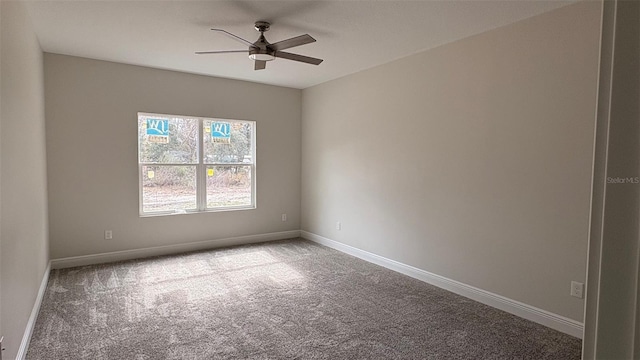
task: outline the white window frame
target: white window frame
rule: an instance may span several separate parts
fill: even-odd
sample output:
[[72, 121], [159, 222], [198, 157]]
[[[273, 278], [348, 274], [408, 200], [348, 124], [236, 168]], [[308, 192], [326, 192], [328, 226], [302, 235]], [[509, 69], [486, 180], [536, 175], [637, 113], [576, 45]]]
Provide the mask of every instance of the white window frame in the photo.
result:
[[[173, 118], [194, 119], [198, 120], [197, 151], [198, 161], [196, 164], [152, 163], [140, 162], [140, 146], [139, 133], [138, 136], [137, 154], [138, 160], [138, 169], [139, 211], [139, 215], [143, 217], [198, 213], [207, 212], [218, 212], [242, 210], [251, 210], [257, 208], [256, 199], [256, 128], [256, 121], [248, 120], [214, 118], [142, 112], [137, 112], [136, 123], [137, 125], [140, 117], [141, 116], [167, 118]], [[196, 166], [196, 209], [188, 210], [159, 211], [149, 212], [144, 212], [143, 199], [143, 172], [142, 170], [144, 166]], [[233, 122], [251, 123], [252, 128], [251, 135], [251, 163], [242, 162], [238, 163], [221, 162], [209, 163], [204, 163], [204, 148], [203, 143], [205, 134], [203, 125], [205, 120], [235, 123]], [[206, 169], [211, 166], [220, 167], [249, 166], [251, 169], [251, 205], [246, 205], [221, 207], [207, 208], [207, 193], [206, 184], [207, 178]], [[136, 128], [138, 132], [138, 124]]]

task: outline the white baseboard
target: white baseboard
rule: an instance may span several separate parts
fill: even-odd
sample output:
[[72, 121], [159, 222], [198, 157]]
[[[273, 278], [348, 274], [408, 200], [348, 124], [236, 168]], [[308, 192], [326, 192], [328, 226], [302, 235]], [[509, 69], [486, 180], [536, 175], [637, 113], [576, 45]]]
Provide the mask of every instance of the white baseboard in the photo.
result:
[[51, 262], [49, 262], [44, 272], [34, 305], [26, 326], [21, 343], [16, 356], [16, 360], [22, 360], [26, 357], [31, 338], [36, 322], [37, 318], [44, 296], [49, 277], [50, 272], [51, 268]]
[[548, 327], [579, 338], [583, 338], [583, 323], [535, 307], [503, 296], [499, 295], [420, 269], [344, 244], [306, 231], [300, 231], [301, 237], [337, 250], [417, 279], [460, 295]]
[[51, 268], [56, 269], [89, 265], [141, 258], [210, 249], [221, 247], [279, 240], [300, 237], [300, 230], [287, 231], [244, 236], [211, 240], [171, 245], [160, 246], [140, 249], [128, 250], [89, 255], [70, 257], [55, 259], [51, 260]]

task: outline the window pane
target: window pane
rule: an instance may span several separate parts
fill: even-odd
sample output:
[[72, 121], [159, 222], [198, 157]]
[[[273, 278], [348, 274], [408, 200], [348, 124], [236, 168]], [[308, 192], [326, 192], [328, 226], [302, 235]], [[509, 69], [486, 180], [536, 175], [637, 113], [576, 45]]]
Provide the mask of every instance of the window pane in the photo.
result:
[[221, 163], [253, 163], [251, 144], [253, 129], [253, 123], [240, 121], [208, 120], [204, 120], [203, 125], [204, 129], [203, 136], [204, 150], [204, 162], [208, 164]]
[[143, 212], [179, 211], [190, 210], [194, 210], [197, 208], [196, 195], [196, 166], [142, 166], [142, 180], [143, 194], [142, 198], [143, 206]]
[[173, 117], [166, 117], [155, 115], [148, 115], [138, 114], [139, 163], [156, 163], [193, 164], [198, 162], [198, 120]]
[[251, 166], [207, 166], [206, 172], [207, 182], [206, 186], [207, 196], [207, 208], [212, 208], [242, 206], [250, 206], [252, 203], [251, 188]]

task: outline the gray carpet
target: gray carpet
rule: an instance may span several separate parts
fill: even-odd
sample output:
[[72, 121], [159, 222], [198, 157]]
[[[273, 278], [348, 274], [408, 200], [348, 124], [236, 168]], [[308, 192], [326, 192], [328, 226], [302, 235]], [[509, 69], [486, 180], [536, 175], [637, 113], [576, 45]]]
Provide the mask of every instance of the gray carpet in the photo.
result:
[[27, 359], [270, 359], [580, 359], [580, 340], [380, 267], [304, 240], [290, 240], [172, 256], [52, 271], [29, 349]]

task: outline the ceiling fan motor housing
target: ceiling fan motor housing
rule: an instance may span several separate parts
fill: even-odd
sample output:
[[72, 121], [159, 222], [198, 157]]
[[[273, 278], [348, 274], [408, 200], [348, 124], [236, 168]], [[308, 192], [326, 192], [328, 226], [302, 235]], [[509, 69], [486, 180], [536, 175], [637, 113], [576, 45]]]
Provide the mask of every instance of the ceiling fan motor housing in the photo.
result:
[[[268, 30], [270, 24], [266, 23], [266, 30], [258, 30], [262, 33], [259, 38], [249, 49], [249, 57], [253, 60], [270, 61], [275, 59], [275, 50], [271, 49], [270, 44], [263, 35], [263, 31]], [[263, 22], [256, 22], [256, 29], [258, 29], [258, 25]]]

